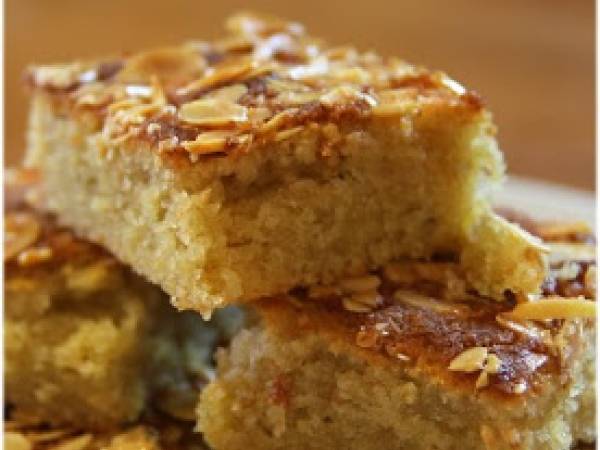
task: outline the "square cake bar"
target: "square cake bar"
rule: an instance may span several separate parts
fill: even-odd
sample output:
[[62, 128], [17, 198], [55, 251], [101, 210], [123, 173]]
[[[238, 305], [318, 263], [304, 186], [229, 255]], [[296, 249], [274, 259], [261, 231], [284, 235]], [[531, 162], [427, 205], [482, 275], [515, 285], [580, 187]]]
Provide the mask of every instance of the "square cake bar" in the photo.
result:
[[214, 450], [249, 448], [273, 449], [440, 450], [568, 450], [578, 443], [596, 441], [595, 400], [595, 307], [596, 275], [594, 246], [579, 242], [549, 242], [556, 250], [552, 255], [552, 269], [538, 298], [520, 302], [497, 302], [476, 296], [466, 288], [454, 262], [389, 264], [381, 273], [342, 281], [336, 286], [317, 287], [257, 303], [261, 323], [238, 334], [228, 349], [219, 352], [217, 377], [202, 393], [198, 408], [199, 428]]
[[226, 36], [215, 42], [195, 42], [97, 61], [31, 68], [28, 78], [33, 94], [26, 164], [41, 169], [49, 207], [62, 222], [93, 241], [102, 244], [136, 271], [162, 287], [180, 308], [191, 308], [208, 315], [216, 307], [289, 291], [293, 287], [332, 282], [342, 277], [363, 274], [397, 258], [429, 259], [438, 254], [453, 254], [481, 294], [504, 298], [505, 292], [530, 293], [537, 290], [545, 274], [545, 250], [536, 239], [492, 213], [487, 198], [503, 178], [504, 166], [495, 138], [495, 127], [480, 98], [446, 75], [348, 47], [331, 47], [305, 34], [300, 24], [252, 15], [238, 15], [228, 20]]
[[76, 238], [71, 231], [57, 225], [52, 216], [35, 211], [24, 199], [36, 197], [37, 174], [27, 171], [7, 171], [5, 184], [4, 287], [4, 388], [6, 405], [11, 414], [55, 425], [73, 426], [85, 429], [105, 429], [136, 420], [150, 404], [177, 417], [192, 418], [198, 390], [207, 380], [211, 372], [212, 351], [220, 336], [218, 324], [205, 324], [199, 315], [190, 312], [180, 313], [171, 307], [160, 289], [137, 276], [98, 246]]

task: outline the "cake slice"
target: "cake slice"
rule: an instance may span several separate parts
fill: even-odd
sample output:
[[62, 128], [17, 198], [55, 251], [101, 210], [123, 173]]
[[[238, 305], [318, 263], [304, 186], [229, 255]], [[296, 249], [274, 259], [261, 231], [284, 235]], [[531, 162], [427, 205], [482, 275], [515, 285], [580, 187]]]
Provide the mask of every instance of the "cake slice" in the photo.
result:
[[256, 304], [261, 323], [236, 335], [229, 349], [219, 352], [217, 378], [202, 392], [198, 410], [198, 427], [211, 447], [218, 450], [246, 448], [277, 449], [309, 449], [512, 450], [567, 450], [579, 441], [591, 443], [596, 439], [595, 402], [595, 254], [591, 244], [559, 241], [551, 244], [562, 249], [554, 258], [541, 298], [515, 304], [474, 297], [466, 288], [455, 263], [441, 262], [391, 264], [380, 274], [346, 280], [334, 287], [317, 287], [282, 298], [269, 299]]
[[504, 165], [495, 140], [495, 127], [480, 98], [441, 72], [432, 72], [394, 58], [385, 59], [372, 52], [361, 53], [350, 47], [330, 47], [304, 33], [301, 25], [253, 15], [238, 15], [228, 20], [226, 37], [214, 42], [196, 42], [99, 61], [32, 68], [27, 76], [33, 92], [27, 163], [41, 169], [49, 196], [48, 207], [79, 233], [109, 248], [116, 256], [169, 293], [178, 307], [195, 309], [207, 315], [217, 306], [285, 292], [296, 286], [329, 283], [342, 277], [363, 274], [397, 258], [429, 259], [438, 254], [453, 254], [480, 293], [502, 299], [506, 291], [529, 294], [538, 288], [545, 273], [545, 250], [536, 239], [491, 213], [487, 198], [503, 178]]
[[72, 425], [88, 429], [105, 429], [135, 420], [150, 403], [178, 417], [192, 418], [198, 390], [211, 376], [212, 350], [224, 334], [224, 318], [209, 325], [193, 312], [179, 313], [169, 305], [160, 289], [137, 276], [96, 245], [78, 239], [68, 230], [57, 225], [51, 216], [34, 211], [25, 201], [25, 196], [35, 200], [36, 174], [28, 171], [8, 171], [6, 175], [4, 223], [4, 398], [10, 411], [54, 425]]

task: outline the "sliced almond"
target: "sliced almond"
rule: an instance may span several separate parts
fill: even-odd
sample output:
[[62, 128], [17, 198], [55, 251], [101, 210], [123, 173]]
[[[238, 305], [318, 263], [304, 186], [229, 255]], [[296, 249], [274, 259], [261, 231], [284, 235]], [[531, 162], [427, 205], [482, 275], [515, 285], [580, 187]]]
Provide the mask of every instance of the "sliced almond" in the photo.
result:
[[82, 435], [65, 440], [62, 441], [58, 444], [51, 447], [51, 450], [83, 450], [89, 447], [92, 440], [92, 434], [82, 434]]
[[449, 364], [448, 369], [452, 371], [473, 372], [483, 369], [488, 355], [488, 349], [485, 347], [474, 347], [464, 351], [455, 357]]
[[28, 267], [32, 266], [48, 261], [52, 258], [53, 254], [52, 248], [46, 247], [41, 247], [37, 248], [29, 248], [22, 251], [18, 254], [17, 259], [18, 264], [23, 267]]
[[182, 46], [178, 47], [163, 47], [137, 53], [127, 60], [125, 65], [118, 75], [118, 79], [126, 83], [144, 83], [149, 81], [154, 77], [158, 78], [163, 84], [170, 80], [182, 80], [191, 79], [201, 76], [206, 67], [206, 62], [199, 52], [190, 46]]
[[515, 318], [523, 320], [544, 320], [559, 319], [582, 318], [596, 318], [596, 301], [587, 300], [582, 297], [570, 298], [557, 297], [553, 296], [534, 301], [519, 303], [509, 314], [509, 316]]
[[247, 112], [247, 108], [232, 102], [216, 98], [204, 98], [188, 103], [182, 105], [178, 114], [180, 119], [188, 123], [197, 125], [218, 126], [247, 121], [248, 117]]
[[399, 289], [394, 292], [394, 299], [399, 302], [402, 303], [419, 308], [428, 309], [441, 314], [465, 314], [469, 312], [469, 310], [466, 306], [441, 300], [418, 293], [410, 290]]
[[361, 100], [366, 102], [369, 106], [373, 107], [377, 105], [377, 101], [373, 97], [358, 90], [350, 86], [346, 86], [342, 85], [334, 88], [320, 97], [320, 102], [331, 107], [336, 104], [345, 103], [351, 100]]
[[379, 277], [375, 275], [367, 275], [363, 276], [344, 279], [340, 281], [340, 287], [345, 291], [350, 293], [365, 292], [371, 291], [377, 289], [381, 283], [381, 281]]
[[50, 431], [43, 431], [31, 432], [27, 433], [27, 437], [31, 442], [38, 443], [44, 443], [58, 440], [58, 439], [67, 435], [70, 432], [66, 430], [52, 430]]
[[226, 86], [211, 92], [209, 95], [212, 98], [214, 98], [235, 103], [245, 94], [248, 92], [248, 88], [243, 84], [234, 84], [232, 85]]
[[241, 80], [258, 65], [252, 58], [237, 58], [232, 61], [227, 61], [218, 65], [208, 69], [202, 78], [192, 82], [177, 91], [178, 95], [184, 95], [195, 92], [207, 90], [219, 85], [228, 84], [232, 82]]
[[594, 246], [589, 244], [575, 243], [556, 243], [550, 242], [546, 244], [550, 250], [549, 260], [550, 264], [554, 264], [569, 260], [588, 261], [595, 261], [596, 257], [596, 250]]
[[596, 298], [597, 284], [597, 271], [596, 266], [590, 266], [586, 272], [584, 280], [584, 284], [587, 296], [594, 299]]
[[371, 290], [373, 291], [359, 292], [353, 293], [350, 298], [354, 303], [360, 303], [369, 307], [373, 309], [377, 307], [381, 300], [381, 296], [379, 294], [376, 290]]
[[41, 232], [41, 228], [39, 223], [33, 215], [29, 213], [13, 213], [6, 214], [5, 219], [4, 248], [4, 261], [11, 260], [28, 247], [34, 244], [37, 240]]
[[360, 313], [367, 313], [372, 311], [372, 307], [360, 302], [358, 302], [350, 298], [345, 298], [341, 300], [345, 309], [351, 312]]
[[228, 139], [234, 138], [235, 134], [230, 131], [215, 130], [202, 133], [199, 134], [194, 141], [184, 141], [181, 145], [189, 152], [200, 154], [208, 154], [221, 152], [225, 149]]

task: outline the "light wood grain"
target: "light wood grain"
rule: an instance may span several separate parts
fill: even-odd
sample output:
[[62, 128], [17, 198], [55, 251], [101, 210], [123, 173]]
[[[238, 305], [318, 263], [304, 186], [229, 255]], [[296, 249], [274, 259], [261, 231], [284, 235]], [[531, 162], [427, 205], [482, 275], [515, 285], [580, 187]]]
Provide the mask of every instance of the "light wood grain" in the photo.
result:
[[537, 177], [590, 189], [594, 188], [594, 2], [590, 0], [564, 1], [558, 0], [450, 1], [428, 0], [348, 0], [344, 1], [310, 0], [291, 2], [276, 0], [221, 0], [217, 2], [196, 0], [106, 0], [99, 2], [72, 0], [6, 0], [5, 60], [6, 64], [6, 134], [7, 162], [12, 163], [19, 161], [23, 147], [27, 98], [21, 86], [21, 73], [29, 62], [47, 62], [99, 55], [188, 39], [210, 37], [218, 34], [224, 17], [233, 11], [250, 8], [296, 19], [306, 23], [309, 30], [335, 43], [354, 43], [364, 49], [375, 48], [387, 55], [399, 55], [414, 62], [445, 70], [482, 94], [493, 111], [500, 128], [500, 140], [511, 171], [517, 174]]

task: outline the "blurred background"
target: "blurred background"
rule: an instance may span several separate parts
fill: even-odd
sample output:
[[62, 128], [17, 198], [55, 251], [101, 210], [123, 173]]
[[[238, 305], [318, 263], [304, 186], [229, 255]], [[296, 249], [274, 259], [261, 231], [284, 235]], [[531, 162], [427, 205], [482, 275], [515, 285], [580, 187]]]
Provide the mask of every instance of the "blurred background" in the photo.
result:
[[219, 34], [225, 17], [233, 11], [250, 8], [303, 22], [309, 31], [336, 44], [352, 43], [364, 50], [375, 49], [386, 55], [396, 55], [413, 62], [445, 71], [482, 95], [494, 114], [500, 129], [500, 143], [512, 173], [592, 190], [595, 184], [595, 2], [591, 0], [506, 0], [500, 1], [444, 0], [347, 0], [343, 1], [305, 0], [292, 2], [277, 0], [222, 0], [209, 2], [198, 0], [113, 0], [93, 1], [71, 0], [5, 0], [5, 164], [20, 162], [23, 148], [28, 98], [22, 86], [21, 74], [28, 64], [54, 62], [138, 49], [158, 44], [175, 43], [188, 38], [210, 38]]

